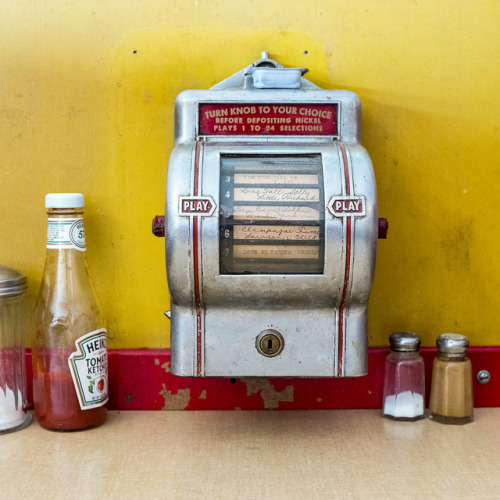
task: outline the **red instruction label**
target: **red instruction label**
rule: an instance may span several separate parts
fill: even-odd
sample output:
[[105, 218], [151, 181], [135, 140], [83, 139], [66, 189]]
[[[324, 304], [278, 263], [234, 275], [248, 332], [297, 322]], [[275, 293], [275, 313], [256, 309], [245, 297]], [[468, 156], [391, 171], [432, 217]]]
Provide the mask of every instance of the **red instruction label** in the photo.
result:
[[295, 135], [299, 136], [306, 135], [319, 135], [334, 136], [338, 135], [338, 104], [295, 104], [249, 103], [200, 103], [199, 108], [199, 135]]

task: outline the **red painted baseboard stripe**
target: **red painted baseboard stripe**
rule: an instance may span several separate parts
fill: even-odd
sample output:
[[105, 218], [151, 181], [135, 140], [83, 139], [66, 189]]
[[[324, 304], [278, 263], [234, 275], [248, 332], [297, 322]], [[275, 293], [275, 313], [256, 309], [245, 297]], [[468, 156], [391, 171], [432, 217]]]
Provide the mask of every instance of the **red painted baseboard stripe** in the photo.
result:
[[[218, 378], [186, 378], [173, 375], [170, 371], [170, 349], [125, 349], [109, 350], [110, 399], [107, 408], [114, 410], [252, 410], [274, 409], [285, 410], [310, 409], [352, 409], [381, 408], [385, 358], [390, 351], [386, 348], [370, 348], [369, 353], [369, 376], [354, 378]], [[491, 376], [491, 382], [481, 385], [474, 377], [474, 403], [476, 407], [500, 407], [500, 346], [489, 347], [470, 347], [469, 353], [475, 377], [480, 370], [487, 370]], [[429, 394], [433, 359], [436, 355], [436, 348], [422, 348], [421, 353], [425, 361], [427, 394]], [[31, 402], [32, 387], [31, 353], [27, 350], [28, 397]]]

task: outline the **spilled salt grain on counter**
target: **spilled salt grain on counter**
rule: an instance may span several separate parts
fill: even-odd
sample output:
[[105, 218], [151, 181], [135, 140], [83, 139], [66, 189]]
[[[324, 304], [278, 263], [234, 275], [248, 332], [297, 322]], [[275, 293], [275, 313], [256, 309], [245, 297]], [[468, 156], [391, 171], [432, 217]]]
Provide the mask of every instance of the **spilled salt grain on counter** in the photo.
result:
[[6, 430], [17, 426], [23, 423], [26, 419], [26, 415], [22, 407], [22, 394], [18, 389], [17, 401], [18, 405], [16, 409], [16, 400], [14, 392], [6, 386], [5, 390], [0, 387], [0, 430]]
[[409, 391], [406, 391], [399, 394], [387, 396], [384, 402], [384, 414], [394, 417], [405, 418], [412, 418], [423, 415], [424, 411], [423, 395]]

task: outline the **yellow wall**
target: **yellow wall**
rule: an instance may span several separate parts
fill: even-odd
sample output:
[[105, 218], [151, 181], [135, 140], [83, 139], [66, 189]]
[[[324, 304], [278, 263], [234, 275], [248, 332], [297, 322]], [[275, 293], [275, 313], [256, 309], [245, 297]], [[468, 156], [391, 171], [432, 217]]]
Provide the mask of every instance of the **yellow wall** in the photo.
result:
[[438, 334], [451, 331], [466, 334], [475, 345], [499, 344], [498, 323], [500, 276], [499, 188], [500, 172], [499, 120], [500, 112], [500, 3], [496, 0], [343, 1], [263, 0], [144, 0], [140, 2], [111, 0], [60, 1], [0, 0], [0, 262], [28, 273], [30, 306], [39, 285], [44, 260], [46, 223], [43, 195], [53, 191], [80, 191], [86, 195], [86, 228], [91, 270], [108, 322], [112, 347], [168, 347], [168, 322], [162, 313], [169, 308], [162, 241], [151, 235], [151, 217], [163, 213], [167, 159], [173, 144], [173, 101], [180, 90], [207, 88], [259, 58], [262, 49], [286, 65], [310, 68], [309, 79], [325, 88], [345, 88], [357, 92], [363, 104], [363, 143], [372, 157], [378, 182], [379, 212], [390, 220], [389, 239], [380, 243], [370, 310], [370, 345], [385, 345], [390, 332], [405, 329], [419, 332], [425, 345], [433, 345]]

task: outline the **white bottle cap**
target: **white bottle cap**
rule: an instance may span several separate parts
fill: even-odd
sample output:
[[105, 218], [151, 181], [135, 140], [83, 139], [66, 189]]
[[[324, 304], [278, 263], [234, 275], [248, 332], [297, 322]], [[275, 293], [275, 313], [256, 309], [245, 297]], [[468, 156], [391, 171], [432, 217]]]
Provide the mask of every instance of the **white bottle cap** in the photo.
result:
[[84, 195], [79, 193], [48, 193], [45, 198], [45, 208], [84, 208]]

